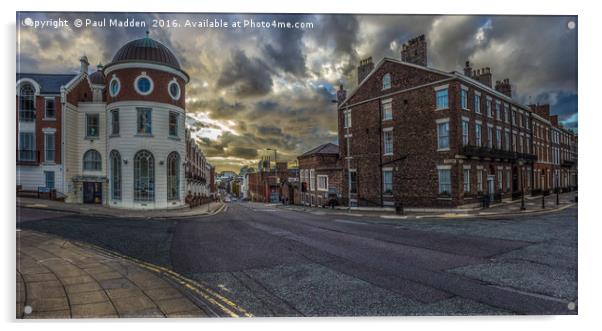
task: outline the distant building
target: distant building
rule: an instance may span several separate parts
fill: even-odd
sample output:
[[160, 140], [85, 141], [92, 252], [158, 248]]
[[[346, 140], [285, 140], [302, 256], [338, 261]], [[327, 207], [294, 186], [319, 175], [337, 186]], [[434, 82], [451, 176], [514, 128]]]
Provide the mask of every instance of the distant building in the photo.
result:
[[324, 206], [328, 204], [330, 198], [333, 196], [338, 199], [342, 197], [341, 193], [342, 185], [343, 168], [338, 146], [332, 143], [328, 143], [316, 147], [306, 152], [298, 157], [300, 184], [301, 182], [300, 199], [300, 203], [305, 205], [316, 206]]

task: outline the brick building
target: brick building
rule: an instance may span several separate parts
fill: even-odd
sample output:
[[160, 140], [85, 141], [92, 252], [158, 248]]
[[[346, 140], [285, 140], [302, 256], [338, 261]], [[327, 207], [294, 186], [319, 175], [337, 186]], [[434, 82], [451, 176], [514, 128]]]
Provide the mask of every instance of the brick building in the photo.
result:
[[211, 178], [212, 174], [212, 166], [206, 158], [200, 147], [192, 137], [190, 132], [187, 128], [185, 131], [186, 147], [186, 158], [184, 166], [185, 170], [186, 186], [186, 190], [187, 194], [195, 194], [199, 195], [203, 198], [213, 197], [216, 191], [212, 186], [213, 179]]
[[342, 177], [343, 173], [342, 160], [340, 159], [339, 146], [331, 143], [327, 143], [316, 147], [298, 156], [299, 172], [301, 186], [300, 197], [300, 203], [305, 205], [314, 206], [324, 206], [328, 204], [330, 197], [336, 196], [338, 198], [342, 197]]
[[65, 191], [63, 183], [64, 169], [63, 164], [64, 154], [62, 134], [62, 124], [63, 112], [61, 98], [61, 86], [66, 85], [75, 78], [76, 74], [67, 74], [63, 75], [51, 74], [17, 73], [16, 78], [16, 107], [17, 111], [16, 122], [17, 147], [16, 160], [17, 164], [16, 171], [17, 185], [24, 190], [37, 190], [39, 186], [56, 190], [59, 194]]
[[147, 34], [145, 38], [130, 41], [117, 50], [110, 63], [90, 73], [88, 58], [81, 56], [79, 73], [71, 75], [30, 74], [18, 73], [16, 85], [17, 103], [17, 184], [19, 189], [30, 191], [40, 187], [56, 189], [57, 195], [67, 202], [104, 204], [112, 207], [149, 209], [177, 207], [185, 204], [186, 176], [193, 173], [185, 171], [184, 164], [188, 161], [185, 128], [185, 92], [189, 76], [180, 66], [179, 61], [168, 47], [151, 38]]
[[[369, 59], [361, 62], [358, 68], [358, 86], [348, 94], [341, 88], [338, 93], [339, 146], [344, 168], [342, 186], [344, 200], [360, 206], [393, 206], [401, 204], [412, 206], [453, 206], [477, 204], [485, 194], [497, 200], [519, 197], [522, 191], [531, 192], [538, 172], [545, 173], [543, 185], [548, 189], [551, 183], [546, 176], [552, 170], [548, 160], [550, 147], [549, 138], [551, 122], [527, 106], [513, 100], [510, 80], [506, 78], [493, 84], [492, 73], [489, 68], [473, 70], [467, 61], [463, 73], [442, 71], [426, 66], [426, 39], [421, 36], [403, 45], [402, 58], [407, 61], [385, 58], [375, 65]], [[532, 129], [540, 126], [544, 136], [535, 137]], [[351, 196], [347, 194], [347, 178], [351, 183]]]
[[298, 187], [297, 183], [298, 171], [297, 169], [288, 168], [288, 162], [284, 161], [276, 162], [273, 168], [269, 159], [262, 159], [259, 163], [257, 172], [247, 172], [244, 179], [246, 192], [242, 195], [251, 201], [258, 202], [268, 202], [275, 203], [282, 202], [283, 199], [289, 203], [295, 203]]

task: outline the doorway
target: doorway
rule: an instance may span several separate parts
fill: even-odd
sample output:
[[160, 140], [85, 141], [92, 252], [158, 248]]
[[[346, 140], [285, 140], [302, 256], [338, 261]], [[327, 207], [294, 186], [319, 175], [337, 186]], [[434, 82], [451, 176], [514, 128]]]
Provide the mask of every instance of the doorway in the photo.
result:
[[83, 202], [89, 204], [102, 204], [102, 183], [98, 182], [83, 182]]

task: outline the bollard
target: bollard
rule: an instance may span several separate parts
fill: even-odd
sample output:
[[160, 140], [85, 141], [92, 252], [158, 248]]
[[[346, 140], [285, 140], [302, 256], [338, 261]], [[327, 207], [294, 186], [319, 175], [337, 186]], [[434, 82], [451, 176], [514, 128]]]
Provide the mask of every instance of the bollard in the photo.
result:
[[542, 209], [545, 209], [545, 193], [542, 192]]

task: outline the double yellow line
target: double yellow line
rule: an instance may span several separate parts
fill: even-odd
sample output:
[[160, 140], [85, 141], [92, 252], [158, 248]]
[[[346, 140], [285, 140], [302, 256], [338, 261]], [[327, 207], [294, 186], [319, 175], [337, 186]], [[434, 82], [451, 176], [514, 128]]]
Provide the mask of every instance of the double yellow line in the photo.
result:
[[253, 315], [229, 299], [221, 295], [205, 285], [199, 282], [186, 277], [172, 270], [130, 257], [116, 252], [110, 251], [92, 244], [82, 243], [76, 242], [75, 245], [86, 246], [102, 252], [107, 255], [116, 257], [130, 261], [143, 268], [169, 277], [182, 286], [202, 297], [203, 299], [217, 307], [228, 316], [237, 318], [240, 317], [253, 317]]

